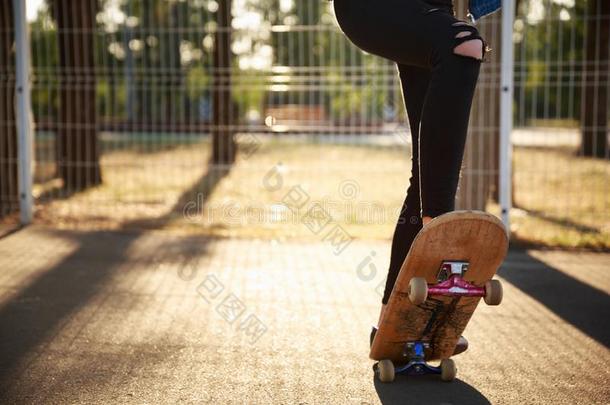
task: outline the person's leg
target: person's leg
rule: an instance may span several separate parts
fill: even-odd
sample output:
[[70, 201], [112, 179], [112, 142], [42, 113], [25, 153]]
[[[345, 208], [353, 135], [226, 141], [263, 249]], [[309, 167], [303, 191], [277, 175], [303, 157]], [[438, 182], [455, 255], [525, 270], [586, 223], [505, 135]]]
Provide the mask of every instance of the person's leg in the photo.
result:
[[[357, 46], [371, 53], [402, 64], [431, 70], [425, 96], [419, 95], [419, 101], [423, 103], [419, 119], [418, 155], [419, 183], [412, 177], [405, 207], [395, 231], [390, 269], [382, 304], [387, 303], [402, 263], [417, 232], [415, 227], [404, 226], [411, 216], [410, 207], [415, 206], [416, 194], [420, 195], [419, 213], [425, 225], [435, 216], [454, 210], [457, 187], [465, 143], [470, 110], [481, 62], [487, 49], [476, 28], [454, 17], [451, 7], [435, 7], [418, 0], [381, 0], [373, 2], [366, 0], [335, 0], [336, 15], [342, 29]], [[419, 185], [417, 194], [414, 188]], [[405, 94], [408, 103], [409, 94]], [[383, 315], [383, 304], [380, 319]]]
[[404, 65], [415, 66], [430, 70], [429, 85], [423, 103], [419, 132], [421, 203], [421, 215], [425, 223], [440, 214], [454, 210], [455, 198], [464, 150], [471, 105], [482, 59], [487, 48], [475, 27], [456, 18], [449, 7], [437, 7], [418, 0], [380, 0], [375, 2], [364, 0], [336, 0], [337, 17], [344, 31], [356, 45], [367, 51]]
[[[430, 69], [401, 64], [397, 64], [401, 85], [403, 100], [407, 111], [411, 132], [412, 147], [411, 172], [407, 194], [400, 213], [393, 235], [389, 268], [379, 318], [377, 325], [379, 325], [399, 272], [402, 265], [417, 233], [421, 230], [424, 225], [432, 219], [431, 217], [421, 217], [421, 212], [419, 162], [419, 152], [420, 120], [431, 75]], [[460, 337], [454, 355], [461, 353], [467, 349], [468, 343], [465, 338]]]
[[404, 103], [407, 111], [411, 132], [412, 147], [411, 172], [407, 194], [398, 219], [393, 236], [389, 269], [382, 301], [382, 305], [386, 305], [403, 262], [416, 235], [422, 227], [420, 200], [419, 149], [419, 135], [420, 119], [430, 77], [430, 70], [409, 65], [397, 64], [400, 78]]
[[[432, 59], [431, 77], [422, 112], [420, 127], [420, 162], [422, 217], [432, 218], [455, 209], [455, 200], [466, 140], [470, 110], [479, 73], [481, 61], [477, 56], [483, 57], [483, 42], [479, 39], [468, 39], [477, 35], [473, 27], [460, 23], [452, 25], [456, 30], [458, 45], [449, 47], [442, 45]], [[470, 32], [468, 36], [459, 36], [465, 32]], [[474, 48], [472, 44], [478, 45], [478, 49]]]

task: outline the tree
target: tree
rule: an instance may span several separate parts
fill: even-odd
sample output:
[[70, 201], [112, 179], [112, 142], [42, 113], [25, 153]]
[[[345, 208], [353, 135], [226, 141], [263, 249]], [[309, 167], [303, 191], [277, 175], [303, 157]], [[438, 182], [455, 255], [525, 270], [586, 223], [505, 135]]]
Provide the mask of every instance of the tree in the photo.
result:
[[59, 47], [60, 84], [59, 123], [57, 131], [57, 155], [58, 173], [63, 182], [64, 189], [70, 192], [82, 190], [102, 182], [99, 160], [100, 150], [97, 135], [97, 118], [95, 101], [96, 81], [94, 53], [96, 18], [98, 7], [97, 0], [83, 1], [53, 0], [53, 10], [56, 21]]
[[233, 105], [231, 95], [231, 63], [232, 59], [231, 44], [231, 0], [226, 0], [218, 2], [218, 9], [216, 13], [217, 28], [215, 33], [213, 73], [213, 112], [212, 135], [212, 162], [218, 164], [229, 164], [234, 161], [236, 153], [236, 147], [232, 129], [230, 125], [233, 117]]
[[3, 0], [0, 9], [0, 218], [18, 209], [17, 133], [16, 132], [14, 102], [15, 88], [14, 32], [12, 0]]
[[588, 0], [589, 10], [588, 14], [589, 20], [586, 26], [586, 51], [583, 75], [583, 95], [581, 103], [582, 131], [581, 153], [585, 156], [607, 158], [608, 143], [607, 139], [608, 129], [608, 89], [610, 77], [610, 63], [608, 44], [610, 40], [610, 24], [607, 19], [610, 14], [610, 0]]
[[128, 122], [131, 128], [147, 131], [152, 130], [175, 131], [184, 121], [186, 96], [183, 90], [183, 82], [187, 70], [181, 65], [180, 45], [189, 36], [181, 30], [188, 32], [190, 22], [184, 17], [190, 15], [188, 2], [151, 0], [145, 1], [135, 1], [131, 0], [121, 3], [121, 10], [127, 18], [119, 25], [124, 60], [116, 64], [123, 66], [125, 73], [126, 100], [125, 107]]

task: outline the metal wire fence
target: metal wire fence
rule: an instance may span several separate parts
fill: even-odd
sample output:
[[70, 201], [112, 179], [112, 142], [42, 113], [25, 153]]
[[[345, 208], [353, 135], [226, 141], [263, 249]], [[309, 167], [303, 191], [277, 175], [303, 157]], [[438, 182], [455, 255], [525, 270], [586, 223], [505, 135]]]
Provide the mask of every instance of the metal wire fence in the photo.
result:
[[[303, 223], [313, 208], [353, 237], [390, 237], [410, 176], [410, 137], [395, 67], [390, 62], [363, 52], [351, 45], [336, 26], [331, 3], [318, 0], [163, 1], [159, 0], [50, 0], [33, 3], [30, 24], [33, 75], [32, 106], [35, 123], [35, 181], [36, 221], [54, 226], [100, 228], [164, 228], [224, 235], [284, 237], [317, 235]], [[518, 5], [514, 28], [515, 58], [513, 209], [513, 232], [520, 239], [562, 246], [609, 246], [610, 209], [608, 188], [609, 168], [607, 143], [608, 81], [608, 12], [604, 1], [524, 0]], [[500, 13], [481, 19], [479, 29], [494, 50], [483, 67], [473, 108], [458, 198], [458, 207], [497, 211], [500, 71]], [[0, 112], [2, 127], [2, 213], [10, 218], [18, 204], [14, 165], [16, 159], [10, 96], [14, 92], [10, 11], [0, 12], [2, 28], [0, 95], [5, 102]], [[455, 1], [458, 15], [464, 16], [465, 1]], [[296, 210], [287, 205], [296, 195], [300, 205]]]
[[512, 140], [514, 148], [513, 195], [514, 208], [512, 215], [516, 233], [534, 241], [542, 241], [555, 245], [568, 245], [608, 246], [610, 230], [610, 168], [608, 142], [609, 94], [610, 4], [605, 1], [537, 1], [523, 2], [514, 24], [515, 57], [514, 130]]

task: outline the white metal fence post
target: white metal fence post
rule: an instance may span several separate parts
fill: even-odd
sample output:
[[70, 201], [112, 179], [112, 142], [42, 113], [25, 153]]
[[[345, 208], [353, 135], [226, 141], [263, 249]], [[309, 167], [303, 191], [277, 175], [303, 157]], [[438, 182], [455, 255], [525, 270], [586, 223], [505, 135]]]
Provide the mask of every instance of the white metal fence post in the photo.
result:
[[33, 140], [31, 114], [30, 81], [30, 47], [28, 29], [26, 17], [26, 0], [13, 0], [15, 34], [16, 44], [16, 88], [15, 107], [18, 138], [18, 165], [20, 212], [20, 220], [22, 224], [28, 224], [32, 222], [33, 212], [32, 181], [33, 151]]
[[501, 45], [502, 49], [501, 60], [501, 89], [500, 112], [500, 154], [499, 158], [500, 174], [500, 187], [499, 194], [502, 220], [510, 235], [510, 212], [512, 205], [512, 150], [511, 135], [513, 124], [512, 108], [513, 98], [513, 75], [514, 63], [513, 40], [513, 26], [515, 11], [515, 0], [504, 0], [502, 8], [502, 34]]

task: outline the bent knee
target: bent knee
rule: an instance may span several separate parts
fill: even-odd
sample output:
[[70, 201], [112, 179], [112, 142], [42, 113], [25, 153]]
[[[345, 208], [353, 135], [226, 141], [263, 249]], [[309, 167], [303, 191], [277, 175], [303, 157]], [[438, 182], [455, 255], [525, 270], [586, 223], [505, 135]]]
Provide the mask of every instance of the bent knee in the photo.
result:
[[477, 29], [473, 26], [463, 21], [459, 21], [452, 24], [456, 32], [454, 37], [455, 43], [453, 50], [455, 54], [476, 59], [480, 61], [484, 60], [485, 52], [488, 50], [485, 43], [479, 34]]
[[464, 42], [458, 45], [454, 49], [454, 53], [460, 55], [474, 58], [478, 60], [483, 60], [483, 50], [484, 44], [482, 40], [478, 39], [473, 39]]

